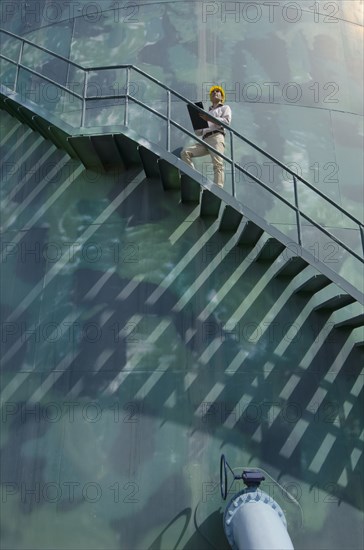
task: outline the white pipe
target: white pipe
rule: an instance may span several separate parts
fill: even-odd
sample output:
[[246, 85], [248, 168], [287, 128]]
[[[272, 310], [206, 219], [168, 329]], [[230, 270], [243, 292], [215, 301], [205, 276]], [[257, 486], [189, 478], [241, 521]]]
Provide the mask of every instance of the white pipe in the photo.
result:
[[278, 504], [270, 497], [259, 489], [251, 488], [243, 491], [234, 497], [229, 504], [225, 512], [224, 519], [224, 527], [226, 535], [231, 546], [235, 550], [293, 550], [293, 545], [287, 530], [287, 526], [286, 519], [282, 510]]

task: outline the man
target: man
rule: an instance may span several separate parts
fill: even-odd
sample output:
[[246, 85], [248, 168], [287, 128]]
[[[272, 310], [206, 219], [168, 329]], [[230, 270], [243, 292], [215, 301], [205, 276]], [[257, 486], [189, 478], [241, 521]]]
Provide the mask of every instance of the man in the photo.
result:
[[[214, 182], [222, 188], [224, 184], [224, 162], [221, 157], [200, 143], [195, 144], [182, 150], [181, 158], [194, 169], [192, 158], [203, 156], [210, 154], [212, 160], [214, 173]], [[217, 123], [211, 120], [210, 115], [201, 113], [200, 116], [208, 122], [208, 127], [201, 130], [196, 131], [197, 135], [202, 136], [203, 141], [210, 145], [220, 153], [224, 153], [225, 145], [225, 129]], [[219, 86], [212, 86], [209, 93], [212, 105], [209, 108], [209, 114], [213, 116], [220, 121], [230, 125], [231, 119], [231, 110], [228, 105], [224, 105], [225, 97], [225, 91]]]

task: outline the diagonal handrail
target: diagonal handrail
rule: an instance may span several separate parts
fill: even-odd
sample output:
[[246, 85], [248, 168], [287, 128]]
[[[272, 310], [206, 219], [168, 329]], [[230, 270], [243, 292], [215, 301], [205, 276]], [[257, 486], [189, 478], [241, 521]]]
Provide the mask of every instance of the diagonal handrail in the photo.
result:
[[[33, 42], [9, 31], [0, 28], [0, 33], [4, 33], [36, 48], [85, 72], [91, 72], [122, 69], [131, 69], [138, 73], [184, 102], [192, 106], [203, 113], [204, 111], [195, 105], [195, 103], [146, 72], [132, 64], [120, 64], [104, 66], [96, 66], [86, 67]], [[228, 125], [223, 122], [217, 120], [210, 115], [217, 123], [260, 153], [282, 168], [288, 173], [300, 181], [322, 198], [337, 208], [340, 212], [344, 214], [355, 223], [362, 225], [360, 221], [330, 198], [315, 187], [307, 180], [295, 172], [282, 162]], [[83, 96], [45, 76], [23, 65], [19, 62], [15, 62], [1, 53], [0, 58], [1, 58], [41, 77], [51, 83], [58, 86], [79, 99], [112, 99], [125, 98], [129, 94], [117, 94], [102, 96]], [[185, 128], [178, 126], [181, 130]], [[143, 101], [139, 103], [143, 106]], [[156, 110], [155, 114], [160, 114]], [[197, 136], [191, 134], [194, 138]]]
[[[104, 66], [96, 66], [86, 67], [68, 59], [63, 56], [20, 36], [0, 28], [0, 32], [7, 34], [48, 54], [71, 65], [76, 68], [86, 72], [125, 69], [131, 69], [153, 82], [187, 104], [204, 113], [204, 111], [195, 105], [195, 103], [146, 72], [132, 64], [120, 64]], [[334, 206], [354, 222], [361, 225], [360, 221], [340, 206], [305, 179], [272, 155], [261, 148], [253, 142], [239, 133], [228, 125], [209, 116], [226, 129], [266, 157], [282, 168], [288, 173], [298, 179], [314, 192]], [[43, 75], [32, 70], [25, 66], [15, 62], [1, 53], [0, 57], [11, 63], [17, 64], [21, 67], [37, 74], [51, 83], [60, 87], [80, 99], [107, 99], [114, 98], [114, 99], [126, 97], [126, 94], [114, 94], [111, 96], [82, 96], [78, 94], [71, 89], [67, 88]]]
[[[181, 94], [139, 68], [131, 64], [120, 64], [108, 66], [101, 66], [85, 67], [62, 56], [42, 46], [36, 44], [7, 30], [0, 29], [1, 32], [21, 42], [17, 62], [4, 54], [0, 54], [0, 58], [16, 66], [16, 71], [13, 88], [15, 92], [21, 69], [37, 76], [82, 101], [81, 118], [80, 123], [77, 127], [81, 134], [86, 122], [86, 103], [90, 101], [110, 99], [125, 99], [124, 126], [128, 126], [128, 113], [131, 103], [135, 103], [167, 122], [166, 149], [170, 152], [170, 141], [171, 125], [196, 141], [204, 144], [209, 150], [214, 149], [183, 126], [171, 118], [171, 100], [172, 96], [198, 109], [194, 103]], [[301, 228], [301, 218], [307, 221], [321, 232], [339, 245], [353, 257], [364, 264], [363, 256], [359, 254], [320, 224], [307, 215], [299, 206], [298, 199], [297, 180], [316, 195], [328, 203], [354, 223], [359, 231], [362, 248], [364, 253], [364, 226], [359, 220], [286, 165], [226, 124], [211, 117], [230, 134], [231, 156], [224, 154], [218, 154], [232, 166], [232, 195], [236, 197], [234, 181], [235, 177], [235, 171], [240, 172], [250, 178], [274, 197], [294, 211], [296, 219], [297, 235], [297, 243], [302, 247]], [[294, 203], [286, 199], [260, 179], [240, 165], [234, 158], [234, 139], [245, 143], [288, 173], [292, 176], [294, 196]], [[67, 87], [61, 84], [22, 63], [25, 43], [37, 49], [76, 68], [83, 72], [82, 95]], [[142, 76], [167, 92], [167, 115], [161, 113], [135, 97], [130, 92], [130, 79], [132, 71]], [[125, 93], [92, 96], [87, 94], [87, 88], [90, 72], [121, 70], [126, 70], [126, 82]]]

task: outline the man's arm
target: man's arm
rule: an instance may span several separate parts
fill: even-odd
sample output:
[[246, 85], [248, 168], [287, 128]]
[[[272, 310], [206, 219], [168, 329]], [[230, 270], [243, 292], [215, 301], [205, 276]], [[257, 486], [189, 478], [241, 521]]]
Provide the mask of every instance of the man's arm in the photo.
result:
[[231, 108], [227, 105], [224, 105], [222, 108], [222, 116], [218, 117], [214, 117], [221, 122], [226, 123], [224, 124], [230, 125], [232, 116]]
[[[224, 123], [230, 125], [232, 116], [231, 110], [229, 106], [225, 104], [222, 108], [222, 116], [218, 117], [214, 115], [211, 116], [213, 116], [219, 121]], [[200, 117], [209, 122], [216, 125], [217, 123], [207, 114], [201, 114], [200, 112]]]

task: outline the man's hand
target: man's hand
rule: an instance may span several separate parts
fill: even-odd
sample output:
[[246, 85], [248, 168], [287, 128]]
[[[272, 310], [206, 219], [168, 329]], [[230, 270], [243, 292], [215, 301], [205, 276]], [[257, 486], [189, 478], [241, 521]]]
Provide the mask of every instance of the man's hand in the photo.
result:
[[207, 121], [211, 120], [211, 117], [210, 117], [206, 114], [199, 113], [199, 115], [203, 120]]

